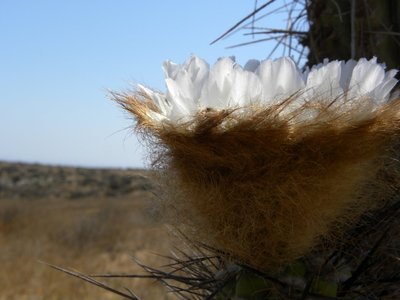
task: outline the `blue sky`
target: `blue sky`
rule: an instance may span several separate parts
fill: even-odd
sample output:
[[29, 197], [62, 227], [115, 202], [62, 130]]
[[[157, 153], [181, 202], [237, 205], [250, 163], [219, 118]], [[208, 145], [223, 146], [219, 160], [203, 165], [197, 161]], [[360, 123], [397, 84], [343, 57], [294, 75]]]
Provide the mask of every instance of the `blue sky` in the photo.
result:
[[[253, 9], [254, 0], [150, 1], [122, 0], [0, 0], [0, 160], [33, 162], [68, 165], [99, 167], [144, 167], [146, 162], [146, 151], [130, 128], [133, 123], [108, 97], [108, 90], [123, 91], [133, 87], [136, 82], [164, 91], [164, 85], [161, 64], [166, 58], [182, 64], [193, 52], [213, 64], [218, 57], [235, 55], [239, 63], [244, 63], [250, 58], [264, 59], [274, 44], [257, 44], [253, 46], [231, 49], [225, 48], [241, 39], [240, 34], [211, 46], [210, 42]], [[282, 21], [283, 15], [268, 19], [275, 25]]]

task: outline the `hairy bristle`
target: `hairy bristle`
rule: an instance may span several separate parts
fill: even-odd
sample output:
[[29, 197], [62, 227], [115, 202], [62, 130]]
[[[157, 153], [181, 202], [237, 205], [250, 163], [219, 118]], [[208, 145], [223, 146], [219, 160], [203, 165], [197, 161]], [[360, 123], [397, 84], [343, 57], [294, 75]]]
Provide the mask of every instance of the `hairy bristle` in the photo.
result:
[[381, 204], [399, 183], [393, 149], [398, 143], [400, 130], [399, 99], [378, 108], [367, 111], [362, 107], [368, 106], [368, 100], [364, 101], [362, 106], [349, 101], [347, 108], [341, 110], [336, 103], [326, 104], [322, 101], [308, 102], [284, 114], [282, 110], [294, 103], [295, 99], [288, 99], [280, 104], [267, 107], [250, 107], [217, 111], [207, 109], [193, 117], [192, 121], [180, 124], [166, 122], [156, 122], [149, 116], [155, 110], [145, 96], [125, 96], [118, 97], [119, 103], [136, 118], [139, 132], [156, 138], [150, 150], [157, 154], [154, 165], [159, 169], [164, 186], [167, 190], [163, 199], [170, 222], [182, 229], [193, 239], [201, 241], [228, 254], [231, 258], [261, 270], [277, 269], [305, 255], [324, 238], [339, 236], [338, 229], [348, 225], [364, 212]]

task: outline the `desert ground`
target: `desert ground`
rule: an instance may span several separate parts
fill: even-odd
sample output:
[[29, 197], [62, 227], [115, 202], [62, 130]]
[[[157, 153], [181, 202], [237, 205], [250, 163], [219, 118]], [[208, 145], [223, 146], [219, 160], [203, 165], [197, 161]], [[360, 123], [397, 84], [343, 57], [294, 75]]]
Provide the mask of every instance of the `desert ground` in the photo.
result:
[[[134, 258], [148, 265], [159, 267], [168, 262], [158, 254], [166, 255], [170, 253], [173, 242], [165, 226], [159, 220], [159, 213], [154, 205], [153, 185], [148, 172], [141, 170], [129, 170], [87, 169], [0, 162], [0, 299], [31, 299], [123, 299], [118, 296], [51, 268], [46, 263], [76, 270], [86, 274], [103, 274], [108, 273], [141, 274], [145, 272], [135, 263]], [[104, 281], [118, 289], [129, 288], [143, 299], [175, 299], [163, 286], [152, 280], [134, 279], [109, 279]]]

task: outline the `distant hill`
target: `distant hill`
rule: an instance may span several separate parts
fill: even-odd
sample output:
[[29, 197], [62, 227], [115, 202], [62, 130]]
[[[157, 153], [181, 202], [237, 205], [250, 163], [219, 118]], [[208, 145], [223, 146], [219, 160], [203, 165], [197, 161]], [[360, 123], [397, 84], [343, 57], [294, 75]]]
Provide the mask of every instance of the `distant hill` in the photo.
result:
[[116, 197], [131, 194], [137, 191], [152, 190], [152, 185], [151, 180], [146, 176], [150, 173], [144, 170], [124, 169], [97, 169], [51, 166], [36, 164], [12, 163], [0, 161], [0, 199], [26, 199], [49, 198], [68, 198], [72, 199], [86, 197]]

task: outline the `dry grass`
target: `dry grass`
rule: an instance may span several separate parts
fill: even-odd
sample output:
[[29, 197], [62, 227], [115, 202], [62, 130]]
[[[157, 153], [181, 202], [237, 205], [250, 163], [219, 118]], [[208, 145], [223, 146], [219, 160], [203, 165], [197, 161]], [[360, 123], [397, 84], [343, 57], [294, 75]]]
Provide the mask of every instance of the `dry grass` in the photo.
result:
[[[39, 260], [61, 266], [73, 268], [86, 273], [144, 273], [133, 261], [131, 255], [148, 264], [159, 266], [162, 260], [150, 252], [168, 254], [170, 246], [168, 234], [162, 224], [156, 222], [151, 218], [149, 208], [149, 193], [140, 191], [134, 198], [87, 199], [78, 200], [46, 199], [32, 201], [18, 200], [0, 200], [0, 299], [121, 299], [115, 295], [54, 270], [39, 262]], [[172, 296], [166, 295], [165, 289], [153, 281], [131, 279], [125, 281], [121, 280], [107, 281], [119, 289], [123, 285], [131, 289], [144, 299], [172, 299]]]

